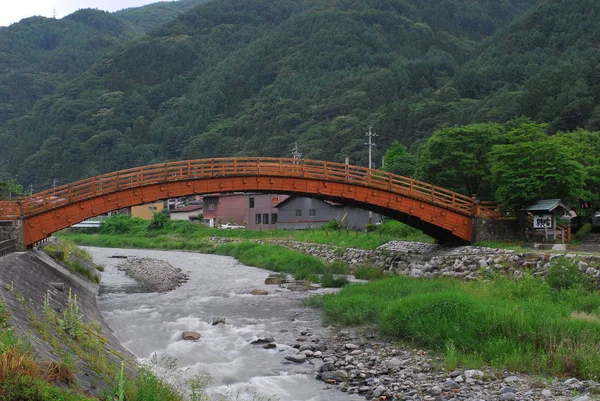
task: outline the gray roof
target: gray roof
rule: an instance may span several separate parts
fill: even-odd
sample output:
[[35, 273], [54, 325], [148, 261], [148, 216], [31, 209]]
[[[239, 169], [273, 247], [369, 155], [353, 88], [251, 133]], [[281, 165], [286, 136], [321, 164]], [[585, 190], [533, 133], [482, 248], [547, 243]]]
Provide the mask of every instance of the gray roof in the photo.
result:
[[547, 199], [545, 200], [539, 200], [525, 208], [526, 211], [533, 212], [551, 212], [558, 208], [562, 208], [567, 211], [571, 211], [569, 207], [562, 203], [560, 199]]
[[188, 206], [187, 206], [172, 210], [170, 210], [170, 213], [189, 212], [203, 209], [203, 206], [201, 205], [190, 205]]

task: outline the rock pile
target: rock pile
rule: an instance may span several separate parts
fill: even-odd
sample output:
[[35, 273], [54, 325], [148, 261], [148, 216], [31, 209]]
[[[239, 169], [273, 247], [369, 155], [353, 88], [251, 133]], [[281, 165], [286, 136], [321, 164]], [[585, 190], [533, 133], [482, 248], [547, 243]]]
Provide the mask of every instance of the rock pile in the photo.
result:
[[494, 272], [502, 273], [511, 277], [520, 278], [526, 270], [535, 275], [543, 275], [547, 273], [549, 261], [556, 257], [578, 258], [581, 271], [600, 282], [600, 257], [595, 255], [553, 254], [532, 252], [516, 253], [510, 250], [481, 247], [443, 247], [438, 245], [397, 241], [388, 242], [375, 250], [370, 250], [338, 247], [329, 245], [306, 243], [291, 241], [274, 241], [279, 244], [319, 258], [327, 262], [341, 261], [347, 263], [351, 269], [367, 264], [381, 268], [385, 273], [415, 277], [452, 277], [469, 280]]
[[117, 268], [123, 271], [129, 276], [140, 282], [145, 287], [150, 291], [159, 292], [167, 292], [175, 289], [188, 280], [189, 276], [180, 269], [174, 267], [165, 261], [156, 259], [146, 258], [129, 258], [126, 262]]
[[[297, 350], [296, 354], [285, 356], [286, 362], [312, 366], [317, 378], [345, 392], [362, 395], [368, 400], [377, 401], [486, 401], [497, 400], [504, 401], [517, 400], [530, 401], [539, 400], [572, 401], [591, 401], [587, 393], [599, 393], [600, 383], [592, 381], [583, 381], [573, 378], [565, 380], [555, 379], [548, 381], [527, 375], [495, 370], [488, 368], [480, 370], [444, 370], [440, 357], [434, 357], [424, 351], [381, 341], [372, 333], [357, 333], [350, 330], [330, 332], [329, 337], [317, 338], [310, 333], [292, 346]], [[572, 394], [580, 394], [579, 399]]]

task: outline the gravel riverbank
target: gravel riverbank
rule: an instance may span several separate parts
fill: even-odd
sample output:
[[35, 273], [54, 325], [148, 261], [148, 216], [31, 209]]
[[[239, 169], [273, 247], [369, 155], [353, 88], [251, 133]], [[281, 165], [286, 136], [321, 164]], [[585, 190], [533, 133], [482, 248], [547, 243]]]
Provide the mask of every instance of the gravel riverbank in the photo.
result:
[[[297, 364], [299, 372], [312, 374], [319, 380], [343, 392], [363, 396], [370, 401], [509, 401], [513, 400], [530, 401], [538, 400], [561, 401], [591, 401], [600, 393], [600, 383], [579, 378], [548, 378], [484, 367], [477, 369], [466, 369], [446, 370], [442, 355], [386, 341], [378, 337], [375, 330], [362, 330], [331, 328], [321, 335], [306, 329], [294, 334], [295, 340], [282, 356], [282, 363]], [[161, 260], [130, 258], [119, 268], [155, 291], [167, 291], [175, 288], [188, 279], [186, 274]], [[523, 259], [511, 252], [490, 252], [486, 249], [467, 250], [461, 249], [436, 256], [444, 262], [448, 254], [463, 264], [467, 258], [478, 258], [477, 263], [468, 261], [480, 269], [484, 269], [495, 262], [493, 258], [514, 258], [515, 266]], [[526, 266], [534, 269], [542, 269], [550, 255], [530, 255]], [[269, 338], [263, 348], [278, 348], [274, 332], [274, 339]], [[587, 263], [580, 269], [591, 269]], [[424, 263], [432, 265], [432, 257]], [[485, 258], [486, 265], [479, 261]], [[592, 257], [588, 263], [594, 263]]]
[[383, 341], [374, 332], [335, 328], [328, 330], [329, 334], [320, 338], [309, 332], [301, 332], [293, 345], [298, 354], [288, 356], [285, 361], [296, 361], [301, 366], [310, 365], [317, 379], [338, 387], [340, 391], [364, 395], [366, 400], [379, 401], [485, 401], [498, 400], [503, 401], [518, 400], [591, 401], [600, 390], [600, 383], [573, 378], [551, 379], [486, 368], [479, 370], [466, 369], [444, 370], [442, 357], [425, 351]]
[[175, 289], [188, 280], [190, 277], [179, 268], [175, 268], [167, 262], [159, 259], [143, 258], [127, 258], [126, 262], [117, 267], [129, 276], [136, 280], [149, 290], [155, 292], [167, 292]]

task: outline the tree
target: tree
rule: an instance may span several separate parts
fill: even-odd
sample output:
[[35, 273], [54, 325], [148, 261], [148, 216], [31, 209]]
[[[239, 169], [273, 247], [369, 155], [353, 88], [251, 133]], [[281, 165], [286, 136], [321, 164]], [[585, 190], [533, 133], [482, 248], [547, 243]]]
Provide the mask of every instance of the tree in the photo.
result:
[[580, 129], [574, 132], [557, 134], [554, 139], [570, 149], [573, 153], [575, 158], [583, 167], [586, 172], [584, 190], [580, 200], [580, 208], [576, 211], [580, 215], [591, 215], [600, 205], [600, 132], [592, 132]]
[[493, 193], [490, 176], [490, 168], [488, 160], [488, 154], [491, 150], [493, 145], [500, 143], [501, 135], [504, 130], [503, 126], [498, 124], [476, 124], [444, 129], [435, 132], [418, 150], [416, 169], [417, 178], [445, 188], [454, 190], [469, 195], [476, 194], [482, 197], [490, 197]]
[[12, 197], [21, 195], [23, 193], [23, 189], [22, 185], [18, 184], [14, 179], [10, 179], [5, 181], [0, 178], [0, 200], [7, 200], [12, 198]]
[[384, 165], [382, 169], [385, 171], [404, 176], [410, 177], [414, 175], [416, 161], [416, 157], [408, 152], [406, 147], [395, 140], [385, 153], [384, 158]]
[[505, 208], [519, 210], [535, 200], [557, 198], [570, 205], [578, 205], [584, 190], [585, 171], [582, 165], [576, 160], [574, 152], [567, 146], [555, 139], [548, 137], [540, 140], [519, 142], [494, 146], [490, 155], [490, 162], [493, 182], [497, 186], [496, 195], [496, 200], [500, 201]]

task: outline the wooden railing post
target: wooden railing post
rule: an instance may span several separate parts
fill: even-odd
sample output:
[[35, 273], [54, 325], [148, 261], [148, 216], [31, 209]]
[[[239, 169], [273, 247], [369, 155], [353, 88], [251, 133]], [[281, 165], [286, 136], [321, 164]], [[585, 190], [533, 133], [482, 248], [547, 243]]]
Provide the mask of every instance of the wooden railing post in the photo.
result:
[[473, 216], [480, 216], [481, 211], [480, 210], [480, 202], [481, 201], [477, 200], [477, 196], [478, 195], [474, 194], [471, 196], [472, 204], [472, 212]]

